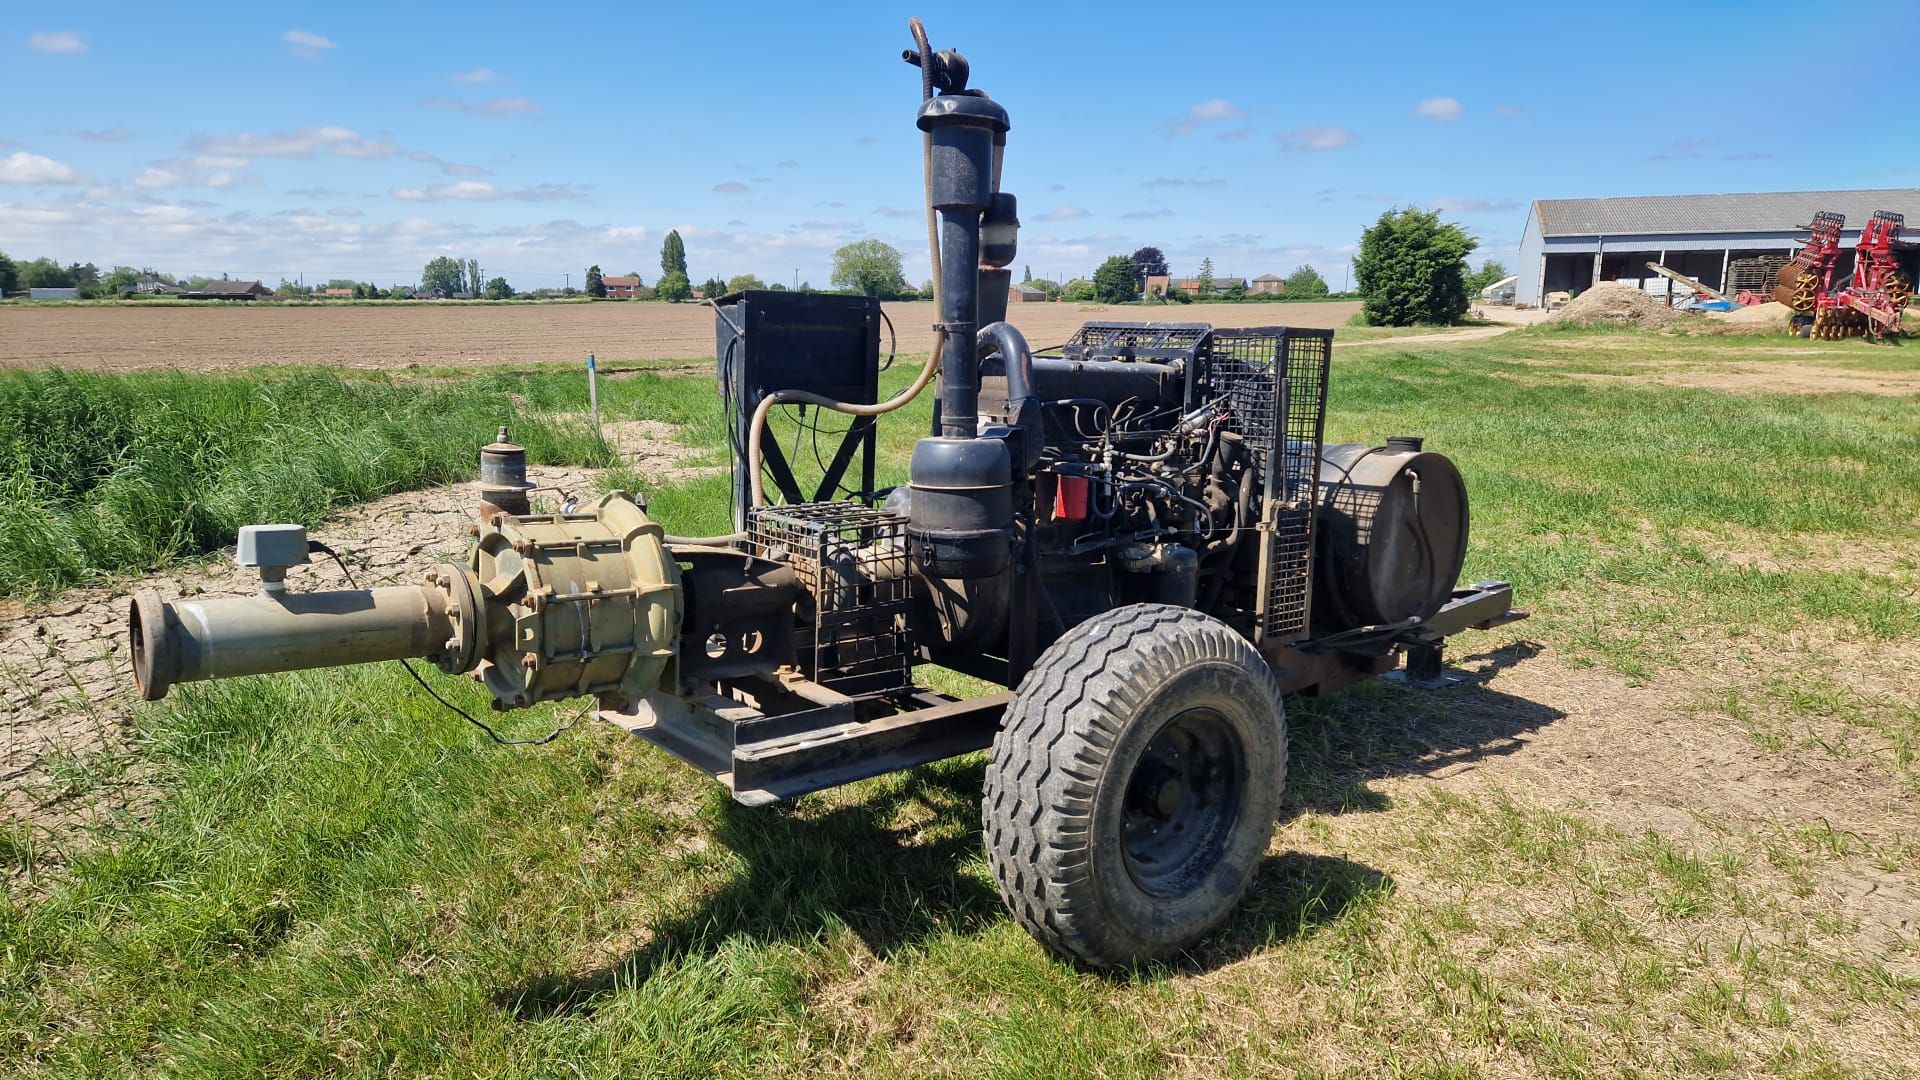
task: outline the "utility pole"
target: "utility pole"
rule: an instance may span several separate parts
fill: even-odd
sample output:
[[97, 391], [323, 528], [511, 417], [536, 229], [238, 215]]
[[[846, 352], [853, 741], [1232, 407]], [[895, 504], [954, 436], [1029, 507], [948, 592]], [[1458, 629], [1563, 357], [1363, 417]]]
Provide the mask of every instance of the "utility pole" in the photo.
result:
[[570, 272], [565, 274], [565, 288], [571, 290], [570, 277], [571, 277]]
[[798, 268], [794, 268], [794, 272], [793, 287], [796, 292], [799, 286]]

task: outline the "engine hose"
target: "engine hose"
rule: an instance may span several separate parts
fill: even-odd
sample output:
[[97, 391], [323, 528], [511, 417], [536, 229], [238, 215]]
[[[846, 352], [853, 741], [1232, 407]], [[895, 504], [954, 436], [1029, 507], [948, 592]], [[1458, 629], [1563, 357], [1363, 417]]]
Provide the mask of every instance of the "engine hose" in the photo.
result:
[[[879, 416], [895, 411], [914, 400], [933, 379], [938, 371], [944, 344], [944, 335], [937, 334], [927, 362], [911, 385], [888, 400], [874, 405], [850, 404], [803, 391], [791, 390], [775, 391], [762, 398], [752, 416], [747, 448], [747, 462], [750, 481], [750, 508], [764, 505], [764, 489], [762, 440], [769, 414], [774, 404], [803, 403], [858, 417]], [[933, 205], [933, 138], [930, 131], [923, 134], [923, 187], [936, 311], [943, 296], [937, 213]], [[933, 97], [932, 65], [933, 59], [922, 22], [915, 16], [910, 21], [910, 31], [920, 52], [922, 77], [923, 102]]]

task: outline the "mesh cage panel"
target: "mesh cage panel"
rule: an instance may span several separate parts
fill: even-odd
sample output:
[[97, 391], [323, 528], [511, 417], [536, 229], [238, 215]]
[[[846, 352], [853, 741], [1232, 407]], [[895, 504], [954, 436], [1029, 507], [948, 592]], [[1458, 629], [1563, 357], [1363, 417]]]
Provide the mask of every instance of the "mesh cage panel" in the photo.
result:
[[1211, 393], [1226, 396], [1234, 429], [1247, 439], [1264, 482], [1262, 523], [1262, 568], [1257, 586], [1255, 612], [1257, 641], [1286, 640], [1305, 635], [1309, 623], [1311, 550], [1317, 501], [1319, 449], [1322, 442], [1332, 331], [1277, 328], [1219, 329], [1213, 332], [1208, 367]]
[[855, 693], [903, 688], [910, 681], [907, 612], [911, 596], [911, 577], [908, 571], [905, 516], [851, 502], [830, 502], [759, 508], [750, 513], [750, 544], [757, 557], [790, 565], [810, 600], [811, 619], [804, 619], [797, 646], [808, 675], [817, 682]]

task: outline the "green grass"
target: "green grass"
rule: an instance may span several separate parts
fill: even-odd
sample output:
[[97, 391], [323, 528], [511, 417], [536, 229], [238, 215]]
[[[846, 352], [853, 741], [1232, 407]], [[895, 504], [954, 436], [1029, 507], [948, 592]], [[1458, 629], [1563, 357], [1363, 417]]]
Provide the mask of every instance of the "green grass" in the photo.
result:
[[[1920, 871], [1911, 845], [1868, 843], [1817, 821], [1757, 836], [1625, 828], [1489, 784], [1389, 783], [1462, 765], [1556, 718], [1550, 707], [1492, 692], [1466, 699], [1376, 683], [1290, 709], [1291, 766], [1284, 822], [1247, 907], [1187, 961], [1116, 978], [1080, 973], [1047, 958], [1003, 913], [979, 847], [980, 758], [968, 757], [760, 811], [736, 807], [708, 780], [611, 730], [587, 724], [541, 749], [497, 749], [386, 666], [189, 686], [136, 715], [132, 752], [66, 768], [69, 783], [102, 786], [133, 770], [160, 795], [149, 810], [53, 854], [33, 826], [0, 832], [0, 864], [13, 872], [0, 912], [0, 1069], [29, 1076], [510, 1075], [1478, 1076], [1898, 1075], [1920, 1028], [1920, 946], [1864, 939], [1828, 891], [1835, 866]], [[1740, 395], [1565, 378], [1521, 362], [1553, 349], [1571, 367], [1600, 362], [1631, 335], [1550, 336], [1337, 354], [1328, 432], [1337, 441], [1416, 432], [1461, 464], [1475, 503], [1469, 577], [1509, 577], [1537, 618], [1519, 627], [1561, 658], [1654, 679], [1681, 666], [1675, 636], [1707, 636], [1734, 651], [1755, 636], [1814, 626], [1865, 646], [1910, 641], [1920, 625], [1910, 578], [1817, 562], [1766, 571], [1733, 563], [1729, 553], [1913, 541], [1920, 532], [1912, 398]], [[1913, 770], [1920, 730], [1911, 702], [1815, 675], [1740, 687], [1707, 702], [1763, 756], [1850, 732], [1861, 769]], [[534, 418], [578, 414], [584, 394], [577, 372], [321, 382], [411, 418], [409, 400], [470, 402], [480, 432], [507, 408]], [[710, 380], [638, 374], [602, 382], [607, 417], [663, 419], [716, 463], [724, 430]], [[672, 484], [616, 471], [676, 533], [724, 529], [726, 477]], [[301, 383], [165, 377], [146, 402], [230, 393], [246, 405], [206, 415], [256, 415], [253, 393], [294, 393]], [[474, 431], [454, 425], [415, 433], [454, 478], [469, 473]], [[882, 427], [890, 481], [928, 418], [920, 401]], [[573, 714], [552, 706], [503, 718], [513, 734], [539, 734]], [[598, 460], [595, 446], [555, 443], [541, 457]], [[468, 683], [435, 681], [471, 709], [484, 697]], [[133, 396], [140, 380], [106, 380], [90, 392]], [[77, 461], [100, 438], [40, 452]], [[912, 378], [905, 357], [884, 385]]]
[[118, 573], [141, 570], [229, 543], [240, 525], [263, 521], [317, 522], [331, 509], [392, 492], [471, 477], [477, 448], [504, 422], [527, 444], [533, 462], [609, 465], [615, 454], [585, 423], [553, 421], [480, 381], [430, 387], [388, 379], [345, 379], [317, 372], [217, 376], [165, 373], [122, 376], [15, 371], [0, 373], [0, 595], [41, 592]]

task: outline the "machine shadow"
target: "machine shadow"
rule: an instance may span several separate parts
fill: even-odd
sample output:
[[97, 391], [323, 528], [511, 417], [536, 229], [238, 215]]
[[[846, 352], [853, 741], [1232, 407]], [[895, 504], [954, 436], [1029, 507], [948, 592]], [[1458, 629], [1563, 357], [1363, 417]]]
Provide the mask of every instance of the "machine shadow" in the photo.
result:
[[822, 811], [815, 802], [752, 809], [722, 801], [712, 840], [738, 854], [746, 869], [686, 914], [652, 926], [650, 942], [611, 964], [583, 974], [539, 976], [495, 994], [496, 1004], [524, 1021], [591, 1009], [618, 988], [635, 986], [689, 958], [711, 954], [730, 941], [810, 941], [844, 926], [881, 957], [940, 933], [970, 933], [1004, 917], [997, 890], [983, 877], [962, 872], [981, 852], [979, 811], [985, 764], [976, 757], [931, 765], [889, 779], [857, 800]]
[[[882, 957], [941, 933], [973, 933], [1006, 917], [997, 892], [981, 875], [962, 872], [982, 852], [979, 813], [985, 762], [975, 756], [920, 768], [883, 781], [857, 799], [821, 811], [813, 801], [753, 810], [723, 801], [712, 839], [738, 854], [746, 869], [691, 911], [654, 927], [650, 942], [613, 963], [585, 973], [542, 975], [496, 993], [495, 1004], [524, 1021], [590, 1011], [619, 988], [636, 986], [685, 959], [714, 953], [730, 940], [806, 941], [845, 926]], [[1453, 662], [1468, 678], [1437, 692], [1373, 682], [1330, 698], [1289, 700], [1290, 768], [1283, 821], [1304, 812], [1337, 813], [1384, 810], [1387, 798], [1365, 786], [1370, 780], [1425, 773], [1522, 748], [1520, 736], [1562, 717], [1558, 710], [1484, 686], [1492, 674], [1537, 654], [1539, 646], [1523, 642]], [[1342, 917], [1354, 904], [1392, 892], [1390, 876], [1350, 859], [1289, 851], [1264, 859], [1249, 899], [1218, 934], [1181, 960], [1146, 968], [1149, 977], [1211, 970], [1276, 944], [1302, 939]]]
[[1370, 781], [1406, 775], [1433, 775], [1480, 760], [1514, 753], [1526, 745], [1522, 737], [1564, 717], [1565, 713], [1548, 705], [1492, 689], [1487, 683], [1499, 672], [1539, 654], [1541, 645], [1521, 640], [1496, 650], [1452, 659], [1449, 668], [1457, 682], [1435, 691], [1383, 680], [1360, 684], [1341, 694], [1323, 699], [1295, 699], [1289, 702], [1289, 776], [1283, 821], [1305, 811], [1330, 814], [1387, 809], [1387, 796], [1367, 786]]

